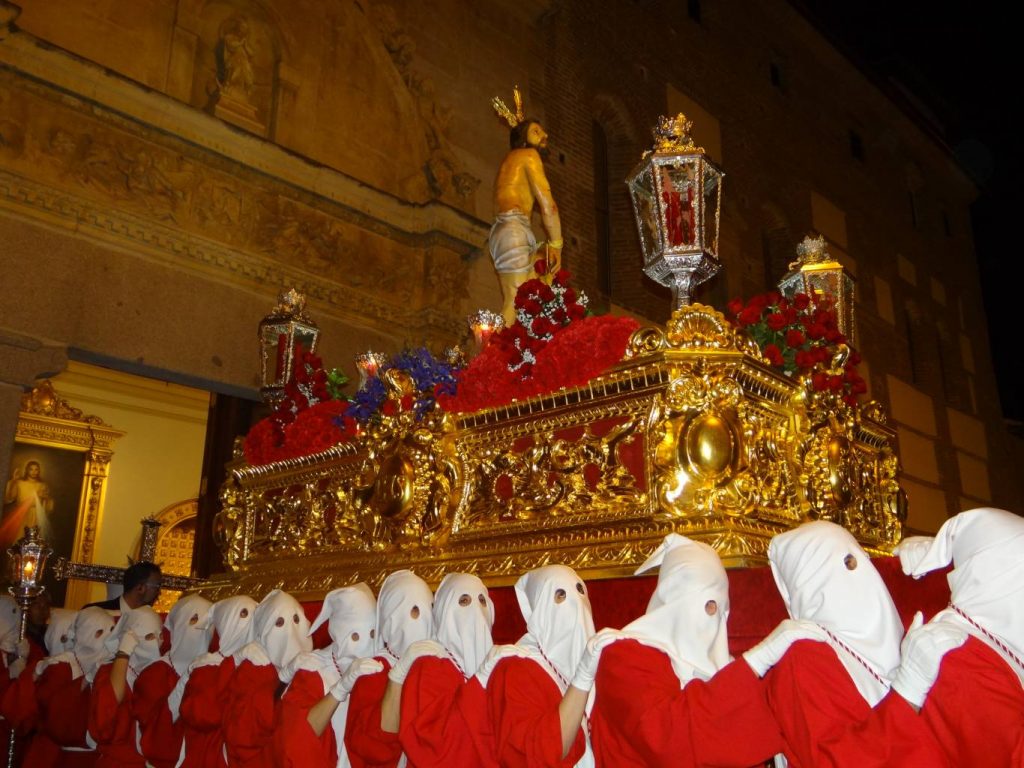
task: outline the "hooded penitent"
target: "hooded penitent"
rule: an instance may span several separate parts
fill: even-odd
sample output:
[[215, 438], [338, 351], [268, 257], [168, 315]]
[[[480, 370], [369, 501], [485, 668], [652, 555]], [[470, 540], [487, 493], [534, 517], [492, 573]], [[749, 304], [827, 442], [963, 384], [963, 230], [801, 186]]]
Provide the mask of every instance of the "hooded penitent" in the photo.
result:
[[[377, 602], [370, 588], [364, 582], [334, 590], [325, 596], [321, 610], [309, 630], [310, 636], [326, 622], [332, 642], [328, 647], [304, 654], [296, 660], [296, 664], [313, 666], [323, 679], [324, 691], [328, 691], [356, 659], [373, 656], [376, 644], [375, 634]], [[344, 743], [344, 736], [349, 703], [347, 699], [339, 703], [331, 719], [331, 726], [334, 731], [338, 750], [338, 768], [347, 768], [350, 763]]]
[[254, 639], [254, 630], [253, 619], [257, 603], [251, 597], [242, 595], [224, 599], [214, 604], [207, 615], [206, 622], [215, 629], [218, 639], [218, 651], [222, 657], [233, 656]]
[[567, 689], [589, 638], [595, 633], [591, 607], [584, 582], [571, 568], [561, 565], [549, 565], [531, 571], [520, 577], [515, 586], [515, 593], [527, 627], [527, 633], [517, 643], [545, 668], [564, 693]]
[[170, 649], [166, 656], [168, 662], [172, 665], [179, 676], [185, 673], [190, 663], [195, 659], [208, 651], [213, 632], [213, 628], [206, 619], [212, 607], [212, 602], [198, 595], [192, 594], [180, 598], [169, 611], [164, 625], [170, 634]]
[[333, 590], [325, 596], [320, 612], [309, 629], [310, 636], [326, 622], [332, 642], [329, 647], [313, 652], [322, 661], [325, 689], [336, 683], [340, 676], [355, 659], [373, 655], [376, 643], [375, 635], [377, 602], [370, 588], [363, 582]]
[[951, 606], [934, 617], [931, 622], [950, 622], [985, 643], [1002, 657], [1024, 683], [1024, 670], [1020, 660], [1024, 658], [1024, 525], [1024, 519], [1007, 511], [993, 508], [978, 508], [960, 513], [948, 520], [930, 542], [921, 542], [910, 557], [904, 551], [899, 552], [907, 573], [916, 577], [951, 564], [955, 567], [947, 576], [951, 594]]
[[386, 578], [379, 592], [377, 604], [377, 647], [391, 657], [392, 664], [399, 659], [413, 642], [430, 638], [432, 634], [432, 612], [433, 596], [426, 582], [409, 570], [401, 570], [392, 573]]
[[105, 638], [108, 659], [113, 657], [125, 635], [130, 632], [136, 636], [138, 643], [132, 651], [128, 660], [127, 683], [130, 689], [144, 668], [160, 658], [162, 622], [159, 616], [151, 607], [144, 605], [121, 614], [111, 634]]
[[900, 663], [900, 645], [903, 634], [903, 626], [889, 592], [870, 559], [850, 533], [838, 525], [824, 521], [813, 521], [774, 537], [769, 547], [769, 558], [776, 583], [791, 618], [814, 621], [829, 635], [829, 642], [865, 700], [873, 707], [888, 693], [890, 679]]
[[627, 625], [623, 631], [640, 641], [667, 653], [682, 686], [694, 677], [706, 681], [730, 661], [726, 624], [730, 608], [727, 576], [718, 554], [709, 546], [672, 533], [636, 572], [640, 574], [660, 565], [657, 585], [644, 616]]
[[255, 640], [262, 646], [271, 662], [278, 671], [279, 678], [285, 682], [290, 681], [292, 673], [291, 662], [301, 653], [312, 652], [312, 642], [309, 636], [310, 625], [301, 606], [293, 596], [280, 590], [273, 590], [258, 605], [255, 612]]
[[49, 620], [44, 636], [44, 643], [49, 654], [54, 656], [72, 649], [74, 640], [73, 628], [78, 611], [59, 608], [51, 608]]
[[72, 649], [57, 655], [48, 657], [40, 662], [36, 667], [36, 676], [41, 675], [46, 668], [52, 664], [62, 662], [68, 663], [72, 672], [72, 679], [77, 679], [84, 675], [87, 681], [91, 683], [100, 665], [109, 658], [110, 653], [105, 643], [114, 628], [114, 619], [108, 612], [101, 608], [93, 606], [84, 608], [77, 612], [72, 630], [74, 640]]
[[443, 645], [466, 678], [472, 676], [493, 646], [491, 632], [494, 621], [494, 607], [486, 587], [480, 579], [474, 575], [461, 573], [451, 573], [446, 575], [439, 586], [434, 599], [434, 634], [438, 642]]

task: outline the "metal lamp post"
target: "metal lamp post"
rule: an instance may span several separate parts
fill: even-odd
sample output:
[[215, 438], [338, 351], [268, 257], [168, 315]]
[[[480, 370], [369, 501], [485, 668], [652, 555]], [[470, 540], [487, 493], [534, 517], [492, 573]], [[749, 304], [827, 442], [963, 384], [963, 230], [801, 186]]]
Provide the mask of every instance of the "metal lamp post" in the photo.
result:
[[[42, 580], [48, 560], [52, 553], [52, 549], [45, 540], [40, 538], [37, 527], [26, 527], [24, 536], [7, 549], [10, 584], [8, 590], [19, 606], [20, 610], [18, 633], [19, 645], [25, 636], [28, 608], [45, 590]], [[14, 765], [15, 749], [15, 732], [12, 727], [8, 748], [8, 759], [7, 764], [9, 768]]]

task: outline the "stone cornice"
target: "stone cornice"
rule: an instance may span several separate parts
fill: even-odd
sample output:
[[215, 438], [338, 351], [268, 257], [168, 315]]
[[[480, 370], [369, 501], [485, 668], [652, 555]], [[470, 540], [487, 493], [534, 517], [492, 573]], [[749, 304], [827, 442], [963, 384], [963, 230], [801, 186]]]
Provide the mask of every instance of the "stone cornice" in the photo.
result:
[[481, 250], [487, 238], [487, 224], [441, 202], [409, 203], [367, 185], [345, 174], [310, 161], [265, 140], [235, 128], [214, 117], [46, 43], [23, 31], [12, 31], [0, 37], [0, 65], [120, 115], [147, 128], [178, 137], [200, 148], [350, 210], [377, 223], [378, 227], [402, 233], [426, 244], [439, 242], [467, 257]]

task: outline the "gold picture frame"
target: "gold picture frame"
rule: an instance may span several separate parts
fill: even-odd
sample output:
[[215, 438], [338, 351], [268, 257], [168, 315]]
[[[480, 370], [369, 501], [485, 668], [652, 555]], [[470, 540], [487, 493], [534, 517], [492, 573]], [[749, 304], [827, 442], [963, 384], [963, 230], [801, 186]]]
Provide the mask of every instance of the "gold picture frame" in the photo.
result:
[[[20, 536], [24, 522], [36, 524], [54, 549], [54, 556], [85, 564], [92, 563], [95, 553], [96, 537], [102, 523], [104, 503], [114, 442], [126, 433], [103, 422], [101, 418], [85, 414], [60, 397], [49, 380], [44, 380], [22, 398], [10, 467], [5, 479], [0, 531], [6, 536]], [[89, 599], [89, 585], [84, 580], [69, 579], [61, 601], [61, 585], [56, 581], [49, 586], [54, 592], [55, 604], [77, 607]], [[48, 478], [47, 466], [53, 469]]]

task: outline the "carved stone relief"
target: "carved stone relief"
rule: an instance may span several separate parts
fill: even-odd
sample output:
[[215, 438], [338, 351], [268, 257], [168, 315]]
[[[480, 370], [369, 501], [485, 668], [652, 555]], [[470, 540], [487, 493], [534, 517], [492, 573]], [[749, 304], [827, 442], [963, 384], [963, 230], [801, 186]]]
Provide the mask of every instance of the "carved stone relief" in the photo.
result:
[[436, 248], [377, 223], [360, 221], [355, 213], [262, 179], [249, 179], [244, 171], [183, 145], [170, 146], [132, 125], [83, 113], [81, 103], [19, 80], [9, 73], [0, 75], [0, 101], [4, 106], [0, 150], [7, 171], [71, 194], [99, 201], [105, 208], [116, 209], [167, 225], [184, 235], [197, 235], [307, 272], [311, 283], [322, 279], [357, 291], [312, 292], [327, 301], [339, 301], [361, 314], [360, 292], [379, 297], [378, 306], [365, 308], [368, 315], [406, 316], [410, 324], [419, 310], [464, 312], [467, 263], [445, 247]]

